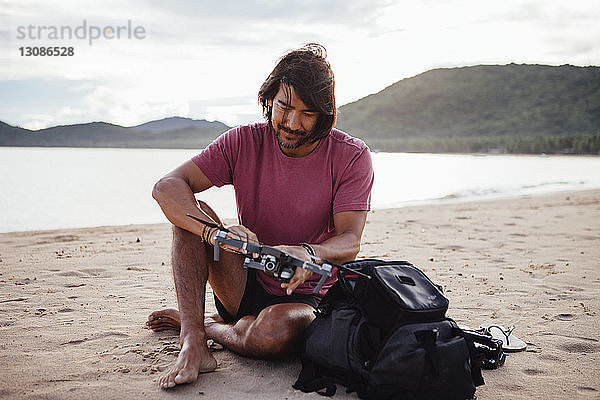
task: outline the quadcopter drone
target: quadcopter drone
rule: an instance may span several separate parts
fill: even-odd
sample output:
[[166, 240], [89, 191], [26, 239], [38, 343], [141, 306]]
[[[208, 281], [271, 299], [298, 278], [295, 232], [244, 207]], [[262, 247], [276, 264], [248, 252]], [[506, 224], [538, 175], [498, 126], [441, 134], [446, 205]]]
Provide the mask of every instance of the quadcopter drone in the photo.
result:
[[294, 276], [296, 268], [303, 268], [322, 276], [313, 290], [315, 294], [320, 291], [327, 278], [331, 276], [334, 267], [370, 278], [369, 276], [340, 265], [312, 256], [312, 262], [301, 259], [277, 248], [230, 237], [227, 234], [234, 234], [225, 227], [201, 219], [189, 214], [185, 214], [189, 217], [209, 227], [219, 229], [215, 238], [214, 253], [214, 260], [219, 261], [220, 244], [223, 244], [241, 251], [246, 255], [244, 262], [244, 268], [252, 268], [262, 271], [271, 276], [278, 281], [287, 283]]

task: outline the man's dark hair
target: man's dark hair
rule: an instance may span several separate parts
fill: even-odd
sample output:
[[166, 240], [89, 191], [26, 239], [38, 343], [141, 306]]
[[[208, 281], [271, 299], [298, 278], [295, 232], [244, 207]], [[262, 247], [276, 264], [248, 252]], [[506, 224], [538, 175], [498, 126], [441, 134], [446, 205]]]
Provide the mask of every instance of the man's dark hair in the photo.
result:
[[329, 63], [326, 59], [326, 50], [321, 44], [309, 43], [296, 50], [291, 51], [282, 56], [277, 64], [260, 88], [258, 98], [263, 110], [263, 115], [271, 125], [272, 108], [269, 104], [278, 92], [282, 83], [292, 87], [305, 105], [319, 114], [317, 121], [310, 135], [310, 142], [314, 142], [327, 136], [335, 124], [337, 115], [334, 92], [335, 83], [334, 76]]

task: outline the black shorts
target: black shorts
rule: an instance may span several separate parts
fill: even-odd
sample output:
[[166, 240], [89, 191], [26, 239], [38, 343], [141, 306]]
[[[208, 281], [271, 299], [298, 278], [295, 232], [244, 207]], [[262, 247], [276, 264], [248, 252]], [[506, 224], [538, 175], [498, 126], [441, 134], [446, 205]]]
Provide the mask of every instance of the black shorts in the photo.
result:
[[289, 303], [300, 303], [307, 304], [316, 309], [320, 299], [312, 295], [293, 293], [289, 295], [280, 296], [269, 294], [256, 279], [256, 271], [253, 269], [248, 269], [247, 274], [247, 280], [244, 292], [238, 311], [237, 315], [230, 314], [214, 293], [215, 305], [219, 315], [223, 318], [224, 322], [229, 323], [233, 323], [237, 321], [241, 318], [247, 315], [252, 315], [257, 316], [264, 309], [274, 304]]

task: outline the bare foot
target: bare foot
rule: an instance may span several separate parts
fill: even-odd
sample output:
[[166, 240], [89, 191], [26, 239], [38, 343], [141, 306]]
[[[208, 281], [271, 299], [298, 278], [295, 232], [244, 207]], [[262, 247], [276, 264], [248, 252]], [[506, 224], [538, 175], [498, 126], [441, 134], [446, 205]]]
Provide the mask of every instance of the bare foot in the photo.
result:
[[210, 372], [215, 370], [217, 366], [217, 362], [208, 349], [206, 345], [206, 338], [203, 336], [188, 339], [184, 339], [179, 355], [175, 364], [167, 373], [160, 377], [158, 381], [159, 387], [164, 389], [171, 388], [179, 384], [194, 382], [197, 378], [199, 373]]
[[[152, 331], [157, 332], [170, 329], [178, 331], [181, 329], [180, 314], [178, 310], [173, 308], [168, 308], [161, 310], [152, 312], [148, 317], [146, 324]], [[217, 312], [212, 314], [205, 314], [205, 325], [211, 325], [215, 323], [223, 323], [223, 319]]]
[[224, 319], [217, 313], [212, 314], [205, 314], [204, 323], [204, 327], [206, 334], [208, 338], [215, 339], [215, 332], [216, 334], [215, 328], [218, 328], [218, 325], [224, 324]]
[[152, 312], [148, 317], [146, 324], [152, 331], [157, 332], [171, 329], [174, 330], [179, 331], [181, 327], [181, 323], [180, 314], [178, 310], [173, 308], [169, 308], [161, 310]]
[[205, 314], [205, 318], [204, 322], [205, 328], [207, 325], [211, 325], [215, 323], [224, 323], [224, 321], [222, 317], [217, 313], [214, 313], [210, 314]]

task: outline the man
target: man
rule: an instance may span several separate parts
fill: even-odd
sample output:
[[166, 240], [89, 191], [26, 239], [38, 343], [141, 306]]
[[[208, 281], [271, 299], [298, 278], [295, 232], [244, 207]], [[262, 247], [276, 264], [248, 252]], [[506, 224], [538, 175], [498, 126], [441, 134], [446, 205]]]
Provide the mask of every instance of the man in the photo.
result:
[[[370, 202], [373, 174], [369, 150], [363, 142], [333, 128], [336, 118], [333, 75], [322, 45], [310, 44], [283, 56], [260, 89], [259, 98], [267, 122], [234, 128], [219, 137], [200, 154], [168, 174], [155, 185], [153, 195], [173, 226], [172, 266], [179, 310], [169, 309], [151, 313], [146, 324], [153, 330], [180, 329], [181, 350], [175, 365], [159, 379], [159, 387], [166, 388], [196, 380], [199, 373], [215, 370], [217, 363], [207, 347], [206, 339], [211, 339], [242, 355], [265, 358], [284, 356], [298, 350], [304, 330], [312, 320], [317, 302], [336, 279], [330, 278], [316, 297], [312, 292], [320, 276], [299, 267], [289, 283], [280, 283], [262, 272], [242, 268], [244, 255], [222, 250], [219, 262], [213, 262], [213, 246], [217, 231], [187, 217], [186, 213], [221, 224], [217, 215], [205, 202], [195, 200], [194, 194], [214, 186], [232, 184], [235, 189], [239, 225], [230, 227], [230, 236], [277, 247], [301, 259], [311, 260], [311, 255], [337, 263], [353, 260], [357, 256]], [[218, 314], [204, 317], [205, 288], [207, 281], [213, 290]]]

